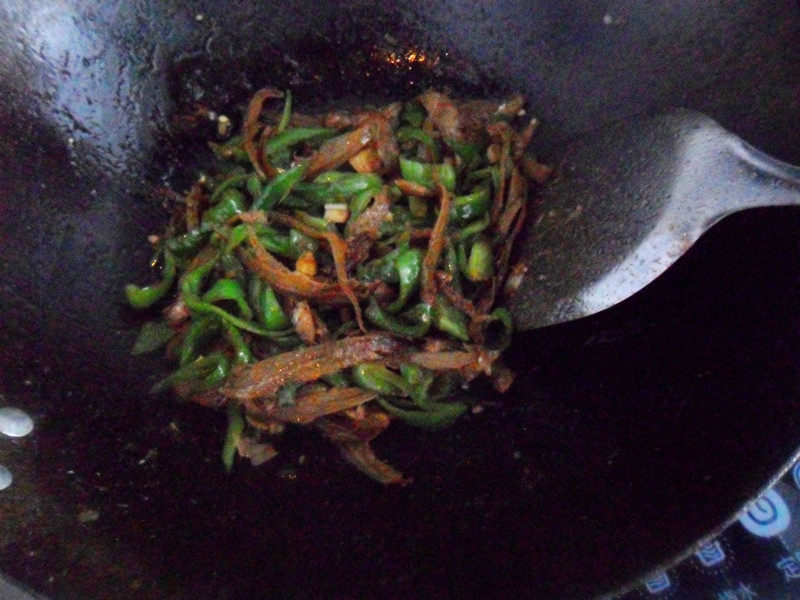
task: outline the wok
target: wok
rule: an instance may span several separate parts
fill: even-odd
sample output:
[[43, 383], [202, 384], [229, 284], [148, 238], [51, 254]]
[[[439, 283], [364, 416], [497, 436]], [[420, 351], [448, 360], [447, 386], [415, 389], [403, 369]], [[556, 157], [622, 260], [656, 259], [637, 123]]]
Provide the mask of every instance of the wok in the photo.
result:
[[800, 163], [800, 5], [789, 0], [502, 2], [345, 2], [59, 1], [44, 3], [2, 0], [0, 8], [0, 387], [4, 403], [23, 407], [35, 417], [36, 429], [29, 438], [0, 440], [0, 461], [14, 473], [14, 484], [0, 494], [0, 571], [51, 598], [587, 598], [610, 591], [675, 556], [722, 524], [787, 462], [800, 441], [800, 286], [800, 214], [790, 209], [759, 210], [726, 219], [657, 283], [620, 306], [582, 321], [518, 335], [509, 359], [520, 376], [507, 398], [485, 398], [486, 410], [436, 435], [396, 426], [378, 440], [376, 450], [416, 479], [407, 489], [383, 489], [345, 465], [325, 443], [307, 432], [291, 433], [278, 460], [259, 469], [240, 466], [226, 476], [218, 459], [225, 415], [146, 396], [160, 365], [128, 356], [141, 317], [123, 306], [122, 285], [147, 277], [147, 234], [159, 229], [166, 215], [146, 192], [165, 177], [179, 186], [204, 154], [203, 145], [174, 118], [196, 101], [233, 116], [238, 105], [259, 85], [292, 86], [300, 108], [408, 97], [433, 84], [461, 95], [496, 95], [521, 90], [544, 125], [534, 142], [541, 156], [557, 163], [563, 143], [603, 123], [678, 106], [701, 110], [760, 149], [788, 162]]

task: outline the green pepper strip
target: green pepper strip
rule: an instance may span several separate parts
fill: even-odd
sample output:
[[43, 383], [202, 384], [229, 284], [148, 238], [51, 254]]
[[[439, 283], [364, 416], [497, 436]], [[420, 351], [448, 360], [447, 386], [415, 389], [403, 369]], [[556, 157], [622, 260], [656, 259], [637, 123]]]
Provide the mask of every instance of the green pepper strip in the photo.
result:
[[229, 188], [221, 194], [218, 203], [207, 210], [203, 216], [201, 224], [201, 228], [209, 228], [210, 226], [223, 224], [235, 215], [245, 210], [245, 196], [238, 190], [234, 188]]
[[[314, 252], [318, 249], [319, 243], [309, 236], [293, 228], [290, 229], [288, 238], [291, 250], [294, 253], [288, 257], [296, 258], [305, 251]], [[267, 249], [278, 254], [281, 254], [281, 252], [274, 250], [269, 246], [265, 244]]]
[[377, 392], [381, 394], [407, 396], [410, 391], [410, 387], [402, 377], [379, 363], [363, 363], [353, 367], [351, 372], [354, 382], [364, 389]]
[[[281, 234], [274, 228], [260, 224], [256, 224], [252, 226], [260, 242], [271, 252], [287, 258], [297, 258], [302, 250], [297, 244], [297, 240], [294, 240], [291, 235], [287, 236]], [[237, 247], [249, 238], [248, 224], [241, 224], [231, 228], [227, 234], [228, 243], [225, 248], [226, 252], [230, 253]]]
[[223, 300], [229, 300], [236, 303], [242, 316], [248, 320], [252, 318], [252, 311], [246, 299], [244, 291], [241, 284], [237, 281], [232, 279], [218, 279], [212, 286], [202, 297], [203, 302], [214, 303]]
[[428, 391], [435, 378], [434, 373], [416, 365], [403, 363], [400, 368], [401, 375], [410, 388], [410, 394], [416, 405], [424, 409], [428, 400]]
[[281, 117], [276, 127], [277, 134], [281, 133], [285, 130], [289, 123], [291, 115], [292, 105], [292, 95], [290, 90], [287, 90], [285, 94], [285, 100], [283, 109]]
[[156, 284], [140, 287], [133, 284], [126, 285], [125, 290], [126, 297], [130, 305], [135, 308], [142, 309], [149, 307], [165, 296], [172, 286], [176, 276], [177, 270], [177, 261], [174, 255], [170, 251], [165, 251], [164, 256], [164, 264], [162, 280]]
[[320, 139], [332, 136], [336, 133], [335, 130], [327, 128], [298, 128], [300, 127], [287, 130], [275, 136], [270, 138], [265, 142], [263, 147], [266, 154], [271, 155], [289, 148], [299, 143], [316, 139]]
[[460, 271], [467, 277], [468, 265], [468, 257], [466, 249], [466, 242], [462, 240], [458, 242], [457, 247], [457, 260]]
[[456, 233], [455, 237], [460, 241], [466, 240], [472, 236], [486, 230], [489, 226], [491, 221], [490, 215], [487, 213], [482, 218], [471, 223]]
[[442, 403], [429, 403], [427, 410], [408, 410], [400, 408], [383, 398], [379, 397], [376, 400], [386, 411], [413, 426], [421, 428], [434, 429], [442, 428], [451, 424], [468, 409], [466, 405], [460, 402]]
[[256, 174], [252, 174], [248, 179], [246, 183], [246, 188], [248, 192], [254, 200], [259, 195], [262, 189], [262, 183], [260, 178]]
[[467, 174], [467, 181], [472, 182], [479, 181], [493, 176], [495, 172], [499, 172], [497, 167], [490, 166], [475, 170]]
[[255, 308], [259, 320], [266, 329], [274, 331], [288, 328], [290, 323], [281, 306], [272, 288], [265, 282], [256, 276], [251, 279], [249, 290], [251, 302]]
[[215, 388], [222, 384], [230, 369], [230, 363], [227, 357], [220, 352], [215, 352], [206, 356], [201, 356], [191, 362], [181, 366], [176, 370], [151, 388], [150, 393], [156, 393], [163, 392], [171, 386], [178, 383], [194, 382], [192, 392]]
[[396, 133], [397, 140], [400, 142], [415, 141], [422, 144], [429, 150], [432, 161], [438, 163], [441, 159], [441, 155], [438, 143], [432, 136], [420, 128], [414, 127], [406, 126], [398, 129]]
[[452, 241], [448, 241], [444, 255], [443, 268], [444, 272], [451, 276], [451, 284], [456, 290], [460, 292], [462, 291], [461, 278], [456, 248]]
[[232, 137], [221, 145], [209, 141], [208, 146], [217, 160], [221, 161], [232, 160], [235, 162], [249, 164], [249, 157], [246, 151], [242, 148], [243, 138], [240, 134]]
[[179, 256], [186, 256], [195, 252], [207, 241], [210, 231], [202, 229], [195, 229], [179, 236], [170, 238], [166, 242], [166, 248], [173, 253]]
[[491, 278], [494, 273], [494, 263], [491, 246], [485, 238], [479, 237], [472, 246], [469, 255], [467, 265], [466, 274], [469, 279], [474, 282], [485, 281]]
[[454, 153], [459, 159], [457, 170], [459, 175], [469, 180], [471, 172], [480, 164], [482, 158], [485, 154], [485, 146], [472, 143], [459, 141], [450, 139], [446, 140], [446, 144], [452, 149]]
[[399, 158], [401, 174], [403, 178], [433, 189], [437, 180], [449, 191], [454, 191], [456, 183], [456, 173], [452, 166], [448, 164], [434, 164], [424, 163], [403, 158]]
[[243, 184], [246, 184], [247, 180], [251, 177], [252, 173], [247, 173], [243, 174], [237, 174], [229, 177], [217, 185], [211, 195], [210, 200], [210, 204], [216, 204], [224, 191], [231, 188], [235, 188]]
[[450, 211], [450, 219], [455, 221], [465, 222], [486, 214], [491, 201], [488, 188], [483, 187], [467, 195], [459, 196], [454, 197]]
[[370, 201], [376, 192], [370, 189], [359, 192], [352, 196], [348, 206], [350, 213], [349, 221], [354, 222], [366, 209]]
[[293, 189], [293, 193], [298, 195], [305, 200], [315, 206], [322, 207], [330, 198], [329, 186], [314, 182], [298, 182]]
[[383, 182], [380, 176], [372, 173], [343, 173], [334, 171], [332, 172], [323, 172], [315, 178], [314, 183], [327, 185], [328, 198], [333, 198], [341, 196], [348, 197], [363, 191], [371, 190], [375, 193], [381, 189]]
[[322, 232], [333, 231], [335, 230], [333, 224], [322, 217], [313, 216], [304, 211], [296, 210], [294, 213], [295, 217], [305, 224], [314, 229]]
[[399, 281], [399, 275], [397, 270], [396, 261], [402, 249], [396, 248], [384, 256], [370, 261], [364, 265], [358, 265], [357, 270], [358, 277], [363, 280], [369, 282], [379, 280], [389, 283], [394, 283]]
[[415, 320], [416, 324], [407, 323], [389, 314], [382, 309], [372, 297], [364, 313], [368, 320], [377, 326], [403, 337], [414, 339], [422, 338], [427, 334], [433, 319], [433, 310], [431, 306], [424, 304], [419, 304], [403, 315], [409, 320]]
[[301, 180], [307, 167], [307, 162], [303, 162], [277, 175], [274, 179], [264, 186], [260, 194], [254, 201], [250, 210], [258, 210], [269, 211], [291, 192], [292, 188]]
[[241, 364], [249, 364], [255, 361], [254, 356], [244, 340], [240, 331], [235, 327], [226, 321], [222, 321], [226, 336], [231, 345], [233, 346], [237, 362]]
[[183, 340], [180, 352], [180, 364], [184, 365], [195, 359], [201, 345], [218, 332], [220, 327], [219, 319], [214, 315], [204, 315], [192, 320], [192, 322]]
[[231, 403], [228, 407], [228, 424], [222, 451], [222, 460], [224, 467], [227, 472], [231, 472], [238, 444], [245, 427], [245, 420], [240, 407], [237, 403]]
[[420, 249], [410, 248], [402, 251], [398, 256], [395, 264], [398, 274], [400, 289], [397, 299], [387, 307], [387, 311], [391, 313], [395, 313], [402, 309], [405, 305], [409, 298], [419, 287], [421, 267], [424, 253]]
[[174, 337], [175, 331], [163, 320], [157, 321], [147, 321], [142, 327], [134, 343], [131, 353], [133, 355], [147, 354], [161, 347]]
[[436, 303], [436, 316], [433, 324], [440, 330], [461, 341], [469, 341], [468, 323], [465, 315], [445, 301], [442, 296], [438, 296]]
[[215, 261], [211, 260], [185, 275], [181, 284], [181, 291], [187, 307], [191, 310], [204, 314], [214, 314], [235, 327], [265, 337], [272, 338], [285, 337], [285, 333], [266, 330], [251, 322], [237, 317], [215, 305], [200, 299], [199, 294], [200, 285], [205, 277], [212, 269]]

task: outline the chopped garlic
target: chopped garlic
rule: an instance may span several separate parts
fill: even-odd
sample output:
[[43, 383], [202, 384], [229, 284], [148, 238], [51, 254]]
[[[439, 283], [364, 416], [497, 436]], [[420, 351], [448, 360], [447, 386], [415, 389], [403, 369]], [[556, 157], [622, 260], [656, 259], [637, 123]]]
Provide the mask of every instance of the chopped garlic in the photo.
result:
[[297, 260], [295, 264], [295, 270], [311, 277], [315, 276], [317, 271], [317, 264], [315, 259], [313, 253], [309, 251], [305, 251]]
[[325, 204], [324, 209], [324, 219], [332, 223], [346, 223], [349, 218], [349, 210], [347, 204], [341, 203], [334, 204]]
[[351, 158], [349, 162], [356, 172], [361, 173], [369, 173], [377, 171], [381, 166], [381, 160], [376, 150], [372, 148], [366, 148]]
[[227, 116], [223, 114], [218, 116], [217, 121], [217, 130], [218, 134], [222, 137], [226, 137], [230, 132], [232, 125], [231, 121]]

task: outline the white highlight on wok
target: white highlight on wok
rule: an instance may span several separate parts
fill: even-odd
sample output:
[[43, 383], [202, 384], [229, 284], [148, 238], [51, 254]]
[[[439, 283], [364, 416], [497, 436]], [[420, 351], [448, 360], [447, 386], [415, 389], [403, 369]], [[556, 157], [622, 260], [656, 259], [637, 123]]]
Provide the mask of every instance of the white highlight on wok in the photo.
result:
[[33, 429], [33, 421], [29, 415], [20, 409], [12, 407], [4, 407], [0, 409], [0, 433], [12, 437], [22, 437], [30, 434]]

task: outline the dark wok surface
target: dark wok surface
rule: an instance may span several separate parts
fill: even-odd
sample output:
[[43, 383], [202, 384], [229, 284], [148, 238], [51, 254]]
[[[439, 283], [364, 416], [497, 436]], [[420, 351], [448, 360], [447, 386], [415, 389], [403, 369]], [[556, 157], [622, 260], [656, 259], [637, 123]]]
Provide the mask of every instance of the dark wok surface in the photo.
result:
[[[798, 446], [800, 215], [791, 210], [760, 211], [727, 219], [665, 277], [625, 305], [582, 322], [519, 336], [512, 359], [521, 377], [506, 400], [438, 435], [395, 428], [378, 442], [378, 451], [417, 479], [405, 490], [382, 490], [343, 465], [328, 447], [311, 435], [291, 435], [281, 458], [259, 471], [243, 466], [227, 477], [218, 461], [223, 415], [145, 397], [159, 364], [135, 361], [126, 354], [140, 319], [121, 304], [121, 285], [146, 276], [147, 236], [165, 216], [145, 195], [147, 184], [194, 161], [193, 147], [172, 124], [171, 116], [196, 93], [211, 91], [212, 108], [230, 110], [251, 88], [267, 83], [294, 86], [299, 105], [413, 94], [436, 80], [464, 93], [523, 91], [545, 124], [538, 138], [543, 154], [556, 158], [560, 143], [603, 122], [676, 105], [699, 109], [768, 153], [800, 164], [800, 18], [796, 2], [526, 2], [358, 3], [280, 3], [64, 2], [57, 7], [3, 0], [0, 5], [0, 387], [5, 402], [27, 407], [38, 421], [32, 438], [0, 441], [0, 461], [15, 472], [15, 485], [0, 493], [0, 570], [56, 598], [351, 598], [590, 597], [640, 574], [716, 527], [771, 476]], [[437, 69], [388, 67], [385, 53], [415, 47], [441, 56]], [[179, 161], [170, 159], [174, 145], [184, 147]]]

